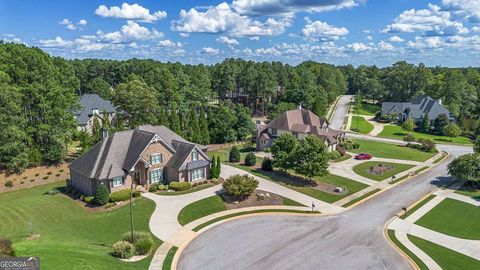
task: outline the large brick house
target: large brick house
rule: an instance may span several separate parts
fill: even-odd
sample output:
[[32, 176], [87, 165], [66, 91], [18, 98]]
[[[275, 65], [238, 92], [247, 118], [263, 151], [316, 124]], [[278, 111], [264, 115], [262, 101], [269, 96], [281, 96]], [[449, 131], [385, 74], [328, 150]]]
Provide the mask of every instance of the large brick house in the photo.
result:
[[184, 182], [193, 182], [207, 179], [210, 173], [210, 160], [205, 153], [207, 147], [189, 142], [166, 127], [162, 126], [143, 125], [136, 129], [117, 132], [104, 138], [87, 152], [70, 164], [70, 178], [69, 184], [76, 189], [86, 195], [94, 195], [99, 185], [105, 185], [110, 192], [131, 187], [132, 184], [148, 186], [153, 183], [168, 183], [173, 181]]
[[102, 98], [96, 94], [85, 94], [80, 97], [79, 102], [81, 106], [79, 109], [73, 112], [78, 125], [77, 128], [80, 131], [85, 131], [91, 134], [93, 129], [93, 123], [95, 118], [97, 118], [101, 124], [104, 120], [104, 111], [108, 119], [106, 119], [111, 125], [114, 120], [116, 115], [116, 111], [114, 105], [109, 101]]
[[262, 151], [266, 148], [271, 147], [276, 139], [283, 134], [288, 133], [293, 134], [298, 139], [302, 139], [308, 135], [314, 135], [323, 139], [329, 151], [335, 150], [339, 140], [345, 136], [345, 131], [330, 129], [328, 120], [325, 118], [321, 118], [309, 110], [299, 108], [295, 110], [290, 110], [285, 112], [267, 124], [263, 125], [257, 125], [257, 128], [253, 135], [253, 139], [256, 143], [256, 147], [257, 151]]

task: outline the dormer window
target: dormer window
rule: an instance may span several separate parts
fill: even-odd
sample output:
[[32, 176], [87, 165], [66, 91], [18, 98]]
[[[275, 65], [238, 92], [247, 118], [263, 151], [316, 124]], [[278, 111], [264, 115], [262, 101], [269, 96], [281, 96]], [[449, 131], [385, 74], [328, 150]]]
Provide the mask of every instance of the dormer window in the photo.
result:
[[191, 158], [192, 156], [192, 161], [194, 161], [198, 160], [198, 152], [194, 150], [193, 152], [192, 150]]
[[93, 108], [92, 110], [92, 114], [95, 115], [99, 115], [99, 110], [97, 108]]
[[157, 154], [152, 154], [150, 157], [150, 162], [152, 165], [157, 164], [162, 162], [162, 155], [159, 153], [155, 153]]

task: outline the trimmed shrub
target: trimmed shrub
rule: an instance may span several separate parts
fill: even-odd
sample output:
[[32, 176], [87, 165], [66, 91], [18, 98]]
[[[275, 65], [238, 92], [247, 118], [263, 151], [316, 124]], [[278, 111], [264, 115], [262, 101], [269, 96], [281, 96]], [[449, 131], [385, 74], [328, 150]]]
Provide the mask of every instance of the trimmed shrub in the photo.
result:
[[90, 204], [94, 203], [95, 197], [93, 196], [84, 196], [83, 201], [88, 204]]
[[58, 173], [54, 176], [58, 177], [62, 174]]
[[15, 257], [15, 250], [12, 245], [12, 242], [8, 239], [0, 239], [0, 257]]
[[130, 189], [123, 189], [118, 191], [110, 193], [110, 201], [115, 202], [124, 201], [130, 199], [130, 195], [131, 191]]
[[110, 198], [109, 197], [109, 193], [107, 188], [105, 185], [101, 184], [98, 188], [95, 195], [95, 203], [100, 204], [98, 205], [103, 205], [107, 204]]
[[48, 174], [46, 175], [51, 175], [53, 173], [50, 171], [46, 173]]
[[30, 182], [34, 182], [36, 180], [34, 179], [30, 179]]
[[25, 176], [21, 179], [26, 180], [27, 178], [27, 176]]
[[265, 158], [264, 158], [262, 162], [261, 169], [265, 171], [273, 171], [273, 163], [271, 159], [267, 157]]
[[129, 242], [125, 241], [119, 241], [112, 245], [113, 252], [112, 250], [112, 255], [119, 258], [126, 259], [131, 258], [134, 254], [135, 256], [135, 248], [133, 244]]
[[65, 171], [63, 170], [65, 169], [60, 169], [59, 171], [60, 173]]
[[36, 172], [35, 177], [37, 177], [41, 174], [37, 173]]
[[177, 191], [182, 191], [190, 189], [192, 186], [193, 185], [189, 182], [171, 182], [169, 185], [170, 189]]
[[158, 190], [163, 191], [164, 190], [168, 190], [169, 189], [169, 185], [165, 185], [161, 184], [158, 186]]
[[156, 192], [158, 190], [159, 184], [157, 183], [150, 185], [149, 190], [149, 192]]
[[331, 151], [327, 153], [327, 158], [328, 156], [329, 160], [335, 160], [342, 157], [340, 153], [337, 151]]
[[13, 187], [14, 183], [13, 185], [13, 181], [9, 180], [5, 182], [4, 186], [9, 188], [12, 187]]
[[240, 162], [240, 153], [237, 147], [235, 146], [233, 146], [230, 151], [229, 154], [229, 162]]
[[46, 180], [50, 177], [49, 176], [45, 176], [41, 179]]
[[[153, 240], [150, 234], [151, 233], [146, 232], [134, 231], [133, 234], [135, 250], [137, 255], [144, 255], [150, 252], [153, 246]], [[126, 241], [131, 243], [131, 232], [127, 232], [122, 235], [122, 241]]]
[[256, 157], [254, 153], [248, 153], [245, 157], [244, 164], [247, 166], [252, 166], [256, 164]]
[[55, 195], [59, 193], [59, 190], [55, 188], [54, 188], [52, 189], [51, 189], [45, 192], [44, 194], [49, 195]]
[[141, 192], [138, 190], [134, 190], [132, 194], [133, 198], [136, 198], [141, 196]]
[[238, 198], [246, 197], [252, 194], [254, 190], [258, 187], [259, 182], [252, 177], [246, 174], [242, 175], [237, 174], [231, 176], [223, 183], [223, 187], [228, 194], [234, 197], [240, 197]]
[[345, 138], [340, 144], [341, 147], [346, 150], [358, 149], [359, 148], [359, 144], [356, 140], [349, 138]]

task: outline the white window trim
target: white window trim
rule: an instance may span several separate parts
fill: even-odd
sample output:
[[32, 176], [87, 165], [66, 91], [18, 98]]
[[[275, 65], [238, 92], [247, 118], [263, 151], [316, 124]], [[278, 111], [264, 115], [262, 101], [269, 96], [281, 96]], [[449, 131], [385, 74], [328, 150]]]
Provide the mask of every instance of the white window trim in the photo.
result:
[[[198, 151], [194, 150], [192, 150], [191, 155], [192, 159], [191, 157], [192, 161], [195, 161], [199, 159], [198, 155], [199, 155]], [[195, 159], [194, 157], [195, 155]]]
[[[162, 163], [163, 159], [163, 157], [161, 153], [155, 153], [151, 155], [150, 158], [150, 162], [152, 165], [157, 164], [158, 164]], [[154, 162], [153, 159], [154, 156], [158, 156], [158, 162]]]
[[[191, 170], [189, 173], [190, 181], [195, 181], [206, 178], [205, 177], [205, 168], [198, 168], [200, 169]], [[197, 176], [198, 177], [194, 178], [194, 172], [196, 177]]]
[[[124, 178], [122, 177], [115, 177], [111, 179], [111, 187], [113, 187], [113, 188], [125, 185]], [[119, 178], [120, 180], [120, 184], [116, 184], [116, 182]]]
[[[158, 183], [162, 181], [163, 181], [163, 168], [158, 168], [160, 169], [155, 169], [150, 171], [149, 173], [150, 183]], [[152, 174], [157, 171], [161, 171], [160, 172], [158, 180], [152, 181], [155, 179], [152, 179]]]

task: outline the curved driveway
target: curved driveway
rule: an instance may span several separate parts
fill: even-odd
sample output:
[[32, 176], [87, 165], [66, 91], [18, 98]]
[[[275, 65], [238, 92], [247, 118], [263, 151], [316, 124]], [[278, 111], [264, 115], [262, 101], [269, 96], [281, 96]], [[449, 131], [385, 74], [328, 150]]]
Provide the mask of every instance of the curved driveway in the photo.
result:
[[[370, 269], [410, 269], [411, 265], [389, 245], [383, 235], [383, 225], [404, 207], [409, 205], [439, 186], [453, 180], [447, 176], [446, 167], [453, 157], [449, 157], [447, 161], [443, 162], [432, 169], [412, 179], [386, 191], [347, 212], [341, 214], [324, 217], [286, 216], [260, 216], [241, 219], [221, 224], [201, 234], [189, 244], [181, 255], [177, 269]], [[467, 147], [439, 145], [439, 149], [448, 151], [455, 156], [472, 151]], [[342, 109], [340, 102], [336, 113]], [[334, 120], [342, 119], [340, 114]]]

